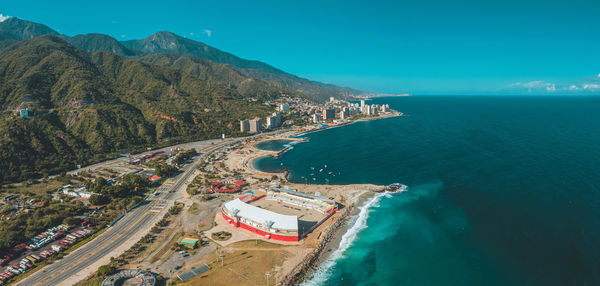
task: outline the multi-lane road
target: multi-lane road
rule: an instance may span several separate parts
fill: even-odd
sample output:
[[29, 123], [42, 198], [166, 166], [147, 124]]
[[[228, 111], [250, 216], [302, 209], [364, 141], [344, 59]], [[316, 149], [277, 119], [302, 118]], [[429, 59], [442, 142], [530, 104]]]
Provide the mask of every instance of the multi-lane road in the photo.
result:
[[74, 282], [71, 278], [106, 256], [124, 243], [131, 240], [133, 235], [139, 232], [147, 233], [163, 213], [173, 200], [180, 198], [179, 189], [184, 186], [200, 162], [210, 153], [236, 141], [231, 139], [227, 139], [206, 147], [202, 150], [197, 151], [204, 153], [195, 159], [193, 163], [183, 167], [180, 174], [166, 181], [157, 191], [156, 195], [150, 195], [145, 202], [127, 214], [119, 221], [102, 234], [77, 250], [52, 264], [41, 269], [20, 281], [15, 285], [68, 285]]

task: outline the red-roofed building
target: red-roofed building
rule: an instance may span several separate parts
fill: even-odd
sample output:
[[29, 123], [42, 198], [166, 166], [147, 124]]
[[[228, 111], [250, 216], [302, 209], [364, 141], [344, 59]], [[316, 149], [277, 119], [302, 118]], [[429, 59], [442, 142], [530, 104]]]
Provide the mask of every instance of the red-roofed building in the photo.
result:
[[155, 183], [163, 178], [157, 175], [153, 175], [153, 176], [149, 178], [149, 180], [151, 183]]

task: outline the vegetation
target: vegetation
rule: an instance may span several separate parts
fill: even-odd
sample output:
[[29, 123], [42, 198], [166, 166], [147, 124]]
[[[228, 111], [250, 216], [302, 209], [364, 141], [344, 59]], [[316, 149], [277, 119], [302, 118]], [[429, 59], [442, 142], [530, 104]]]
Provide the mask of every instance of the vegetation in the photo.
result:
[[111, 158], [115, 154], [140, 151], [149, 146], [171, 145], [180, 142], [220, 137], [223, 133], [229, 135], [239, 135], [238, 120], [255, 116], [263, 116], [272, 111], [271, 107], [250, 100], [236, 89], [223, 82], [201, 79], [176, 69], [145, 63], [131, 59], [124, 59], [106, 52], [86, 53], [53, 36], [44, 36], [20, 42], [0, 52], [0, 109], [7, 110], [29, 107], [36, 116], [28, 119], [17, 118], [8, 112], [0, 113], [0, 182], [12, 182], [48, 175], [75, 168], [77, 164], [87, 164]]
[[42, 208], [37, 209], [31, 213], [25, 216], [21, 215], [12, 220], [4, 222], [0, 225], [0, 252], [6, 250], [19, 243], [23, 243], [29, 238], [34, 236], [44, 231], [49, 228], [60, 224], [68, 218], [82, 214], [87, 208], [82, 204], [78, 202], [74, 203], [62, 203], [52, 204]]
[[155, 166], [155, 171], [156, 175], [163, 177], [169, 177], [175, 174], [178, 170], [178, 168], [174, 166], [166, 164], [167, 163], [160, 163]]
[[184, 204], [182, 203], [175, 203], [175, 205], [171, 207], [168, 211], [168, 214], [171, 215], [176, 215], [180, 213], [184, 206]]
[[230, 239], [232, 235], [231, 233], [225, 231], [222, 231], [218, 232], [212, 233], [212, 238], [216, 240], [223, 241]]
[[[148, 146], [159, 147], [188, 141], [239, 135], [238, 120], [268, 114], [274, 109], [261, 103], [284, 96], [299, 96], [318, 101], [326, 101], [330, 96], [343, 97], [360, 91], [311, 81], [286, 73], [262, 62], [245, 60], [201, 43], [167, 32], [160, 32], [146, 39], [120, 42], [107, 35], [91, 34], [70, 37], [62, 35], [46, 26], [14, 18], [0, 23], [0, 111], [0, 166], [0, 182], [13, 182], [55, 174], [75, 167], [101, 161], [120, 153], [142, 151]], [[28, 119], [21, 119], [14, 116], [11, 111], [28, 107], [34, 116]]]
[[190, 149], [180, 152], [174, 159], [174, 163], [180, 165], [184, 163], [190, 158], [196, 155], [197, 153], [195, 149]]
[[114, 274], [117, 272], [117, 268], [115, 266], [109, 265], [104, 265], [99, 267], [95, 274], [96, 277], [103, 277]]

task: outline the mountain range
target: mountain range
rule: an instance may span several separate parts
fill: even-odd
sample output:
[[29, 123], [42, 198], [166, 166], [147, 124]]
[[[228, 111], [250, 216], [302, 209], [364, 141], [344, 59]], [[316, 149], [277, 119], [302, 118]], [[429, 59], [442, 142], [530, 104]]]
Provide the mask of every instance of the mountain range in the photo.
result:
[[[74, 167], [106, 159], [117, 153], [143, 150], [147, 147], [164, 146], [186, 141], [216, 138], [222, 134], [239, 135], [238, 120], [255, 116], [264, 116], [274, 109], [262, 103], [284, 96], [299, 96], [315, 101], [324, 101], [330, 96], [343, 98], [363, 93], [356, 90], [316, 82], [294, 76], [259, 61], [246, 60], [201, 43], [167, 32], [159, 32], [145, 39], [120, 42], [108, 35], [96, 34], [65, 36], [44, 25], [10, 17], [0, 25], [0, 182], [5, 183], [54, 174]], [[30, 118], [20, 118], [14, 111], [29, 107]]]

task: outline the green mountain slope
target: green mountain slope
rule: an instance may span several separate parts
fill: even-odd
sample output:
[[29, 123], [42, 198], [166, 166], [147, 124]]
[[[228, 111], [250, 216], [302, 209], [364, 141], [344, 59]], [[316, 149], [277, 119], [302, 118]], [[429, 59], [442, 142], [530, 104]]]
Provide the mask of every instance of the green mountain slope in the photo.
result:
[[43, 35], [59, 35], [59, 33], [53, 30], [45, 25], [37, 23], [27, 21], [14, 17], [12, 17], [0, 23], [0, 49], [8, 46], [16, 42], [36, 37]]
[[245, 76], [279, 83], [285, 86], [289, 87], [306, 94], [317, 100], [327, 100], [329, 96], [345, 97], [355, 95], [362, 94], [363, 92], [349, 88], [334, 86], [336, 85], [325, 84], [298, 77], [280, 70], [265, 63], [243, 59], [231, 54], [209, 46], [203, 43], [182, 37], [167, 31], [160, 31], [144, 39], [125, 41], [121, 44], [133, 50], [137, 50], [146, 54], [165, 53], [196, 57], [213, 61], [219, 63], [228, 64], [236, 69]]
[[115, 39], [107, 35], [102, 34], [90, 33], [92, 34], [78, 35], [71, 37], [64, 36], [65, 40], [74, 46], [88, 52], [105, 51], [110, 52], [123, 57], [133, 56], [141, 53], [127, 48]]
[[[263, 62], [243, 59], [234, 55], [197, 41], [182, 37], [167, 31], [160, 31], [144, 39], [119, 42], [110, 36], [101, 34], [94, 34], [78, 35], [71, 37], [60, 35], [64, 40], [83, 50], [91, 52], [106, 51], [125, 57], [153, 54], [171, 54], [194, 57], [228, 65], [245, 77], [279, 84], [297, 92], [310, 99], [321, 101], [328, 100], [329, 96], [346, 97], [362, 94], [364, 92], [349, 88], [316, 82], [287, 73]], [[59, 33], [43, 25], [15, 18], [11, 18], [0, 24], [0, 49], [18, 41], [42, 35], [58, 35]]]
[[[105, 52], [90, 53], [79, 50], [58, 37], [43, 36], [14, 44], [0, 53], [0, 107], [3, 111], [0, 120], [0, 182], [17, 181], [41, 174], [51, 173], [98, 160], [115, 153], [141, 149], [148, 146], [219, 137], [221, 133], [237, 135], [239, 119], [266, 114], [271, 111], [270, 107], [248, 101], [248, 95], [243, 95], [234, 87], [223, 81], [217, 80], [220, 76], [203, 79], [180, 70], [130, 59], [124, 59], [114, 54]], [[30, 107], [34, 118], [24, 119], [16, 117], [11, 112], [16, 109]]]

